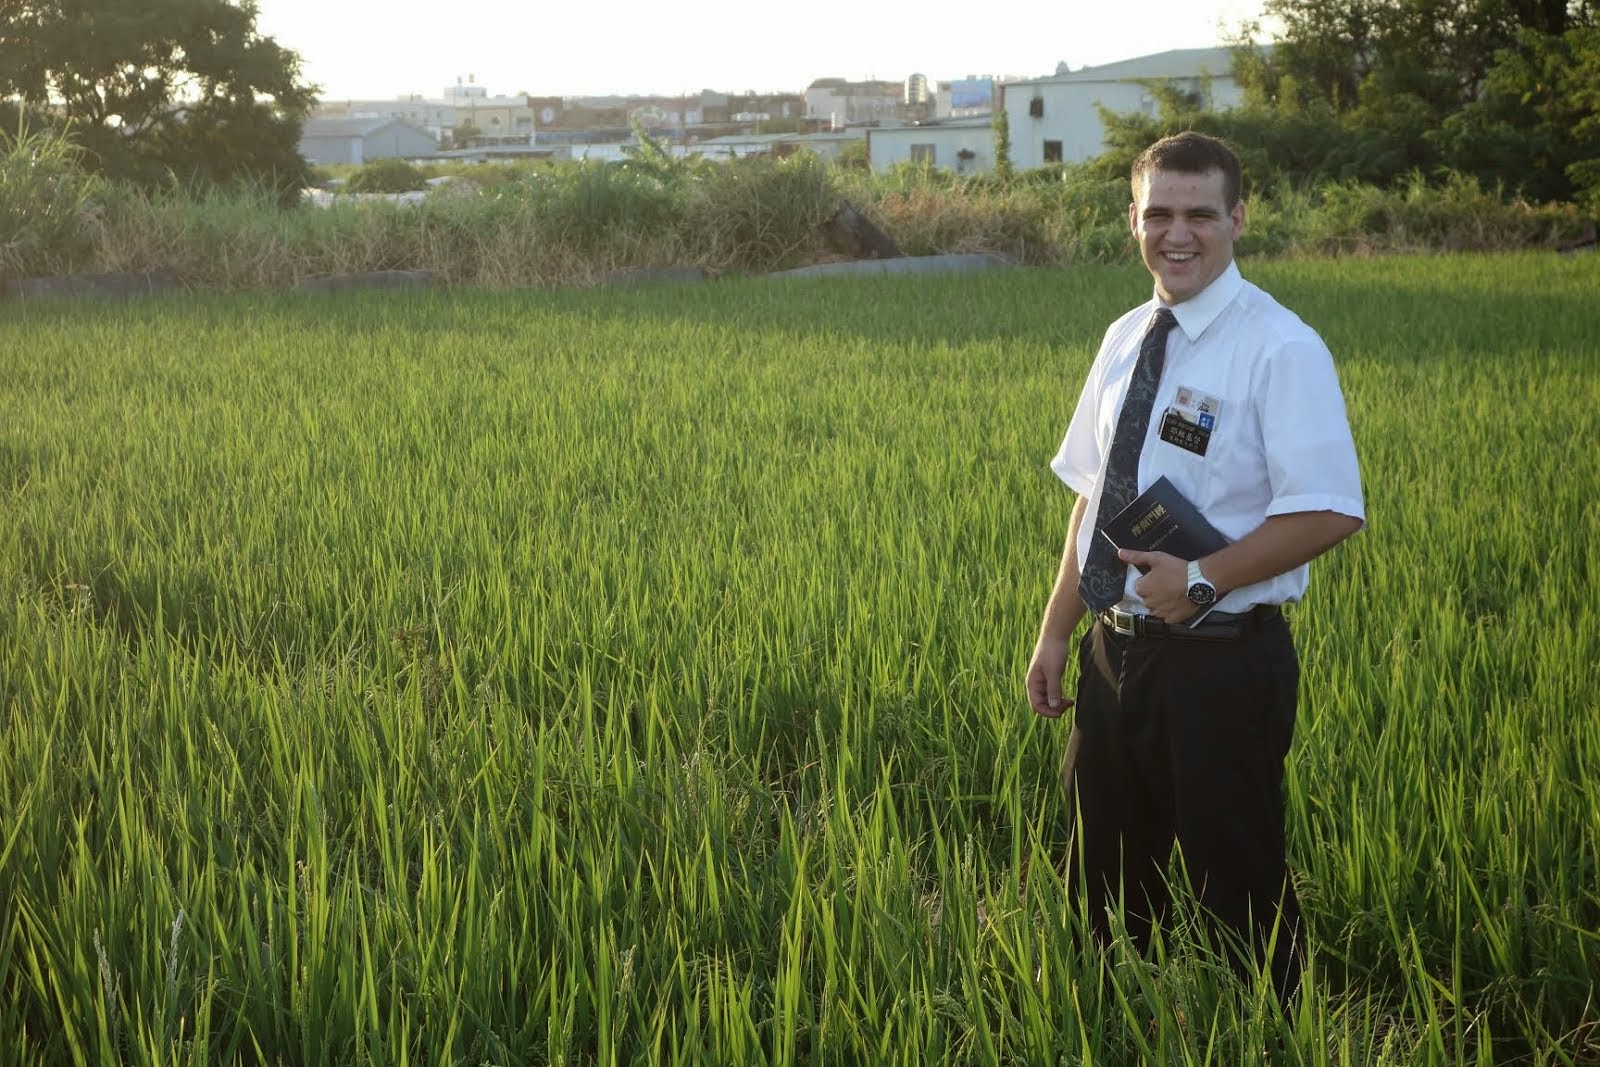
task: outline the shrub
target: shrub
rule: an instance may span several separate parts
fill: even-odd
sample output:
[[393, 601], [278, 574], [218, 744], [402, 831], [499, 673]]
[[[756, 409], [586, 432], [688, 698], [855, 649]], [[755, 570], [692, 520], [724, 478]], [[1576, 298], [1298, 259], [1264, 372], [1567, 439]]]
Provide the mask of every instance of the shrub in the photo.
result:
[[805, 254], [821, 249], [820, 224], [837, 208], [839, 195], [832, 168], [812, 153], [801, 153], [782, 160], [759, 158], [723, 164], [703, 164], [686, 187], [683, 239], [696, 259], [722, 266], [751, 272], [792, 265]]
[[92, 199], [100, 183], [80, 167], [80, 152], [65, 130], [32, 132], [21, 118], [14, 134], [0, 130], [0, 279], [69, 270], [92, 254]]
[[[76, 150], [63, 137], [21, 133], [0, 140], [0, 273], [9, 275], [79, 269], [171, 272], [195, 288], [224, 290], [284, 288], [312, 274], [427, 268], [451, 285], [514, 286], [584, 283], [624, 268], [695, 265], [718, 272], [761, 272], [815, 261], [825, 255], [820, 223], [847, 198], [909, 254], [995, 251], [1037, 265], [1128, 261], [1134, 253], [1127, 226], [1128, 179], [1088, 165], [1019, 171], [1009, 183], [992, 174], [965, 176], [910, 165], [882, 174], [831, 167], [813, 155], [720, 162], [680, 159], [474, 168], [460, 195], [429, 196], [409, 205], [353, 200], [327, 208], [280, 211], [272, 186], [193, 189], [125, 186], [88, 177], [74, 165]], [[1238, 248], [1243, 255], [1516, 248], [1574, 237], [1582, 228], [1574, 205], [1530, 206], [1466, 177], [1442, 175], [1430, 182], [1418, 176], [1392, 190], [1347, 181], [1305, 189], [1280, 180], [1251, 198], [1249, 224]]]
[[1551, 243], [1570, 223], [1574, 213], [1570, 206], [1535, 206], [1518, 199], [1506, 199], [1501, 190], [1486, 191], [1475, 177], [1447, 171], [1439, 185], [1431, 184], [1419, 173], [1413, 173], [1407, 181], [1386, 188], [1350, 181], [1327, 184], [1317, 191], [1296, 243], [1302, 250], [1320, 252], [1363, 251], [1485, 251]]
[[656, 238], [675, 230], [681, 212], [680, 200], [649, 167], [628, 163], [588, 161], [533, 173], [518, 187], [517, 194], [531, 199], [542, 239], [596, 251], [625, 235]]
[[361, 167], [350, 180], [347, 187], [352, 193], [401, 193], [419, 191], [426, 187], [425, 175], [416, 167], [400, 159], [378, 159], [370, 162]]

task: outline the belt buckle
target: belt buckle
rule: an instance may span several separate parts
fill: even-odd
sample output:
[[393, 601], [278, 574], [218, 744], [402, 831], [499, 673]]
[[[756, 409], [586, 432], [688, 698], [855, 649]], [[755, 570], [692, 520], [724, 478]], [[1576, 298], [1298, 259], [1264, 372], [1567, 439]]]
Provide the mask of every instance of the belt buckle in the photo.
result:
[[1126, 636], [1142, 636], [1142, 616], [1113, 607], [1108, 610], [1110, 624], [1113, 631]]

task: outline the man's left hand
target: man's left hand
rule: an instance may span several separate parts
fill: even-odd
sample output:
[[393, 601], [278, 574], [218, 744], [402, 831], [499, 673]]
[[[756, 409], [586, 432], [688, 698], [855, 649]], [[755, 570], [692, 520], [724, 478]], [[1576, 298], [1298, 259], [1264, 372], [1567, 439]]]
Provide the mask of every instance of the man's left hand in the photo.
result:
[[1119, 551], [1119, 558], [1131, 565], [1150, 568], [1135, 583], [1135, 591], [1144, 602], [1149, 612], [1167, 623], [1183, 623], [1199, 609], [1188, 597], [1187, 562], [1169, 554], [1160, 552], [1146, 552], [1124, 549]]

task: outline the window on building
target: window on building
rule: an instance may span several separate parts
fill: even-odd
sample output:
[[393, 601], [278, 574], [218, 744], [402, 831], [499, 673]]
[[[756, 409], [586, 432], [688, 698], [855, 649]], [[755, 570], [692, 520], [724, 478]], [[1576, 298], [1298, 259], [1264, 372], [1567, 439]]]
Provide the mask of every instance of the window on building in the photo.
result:
[[1044, 114], [1044, 97], [1036, 96], [1030, 99], [1029, 106], [1029, 116], [1035, 118], [1041, 118]]
[[1043, 162], [1048, 163], [1063, 163], [1063, 142], [1059, 140], [1043, 140]]
[[936, 145], [931, 143], [911, 144], [910, 151], [910, 159], [913, 164], [924, 164], [930, 166], [936, 164]]

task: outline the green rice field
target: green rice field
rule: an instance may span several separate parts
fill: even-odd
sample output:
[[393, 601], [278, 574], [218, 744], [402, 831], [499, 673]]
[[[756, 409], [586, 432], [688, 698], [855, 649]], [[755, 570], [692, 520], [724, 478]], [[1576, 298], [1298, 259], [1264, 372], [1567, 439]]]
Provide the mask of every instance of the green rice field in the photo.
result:
[[1322, 331], [1337, 357], [1366, 481], [1369, 527], [1314, 566], [1310, 597], [1290, 613], [1303, 662], [1300, 720], [1288, 767], [1289, 853], [1310, 925], [1309, 985], [1285, 1014], [1180, 923], [1149, 958], [1094, 947], [1061, 871], [1071, 828], [1056, 773], [1067, 726], [1032, 715], [1021, 686], [1073, 499], [1047, 469], [1105, 324], [1149, 293], [1138, 266], [1018, 270], [969, 277], [351, 297], [209, 296], [116, 305], [0, 305], [0, 1064], [1597, 1064], [1600, 1052], [1600, 259], [1517, 256], [1261, 262], [1244, 270]]

